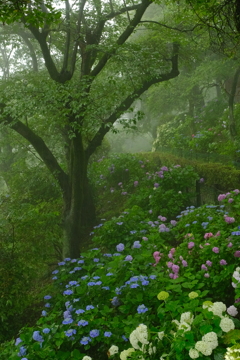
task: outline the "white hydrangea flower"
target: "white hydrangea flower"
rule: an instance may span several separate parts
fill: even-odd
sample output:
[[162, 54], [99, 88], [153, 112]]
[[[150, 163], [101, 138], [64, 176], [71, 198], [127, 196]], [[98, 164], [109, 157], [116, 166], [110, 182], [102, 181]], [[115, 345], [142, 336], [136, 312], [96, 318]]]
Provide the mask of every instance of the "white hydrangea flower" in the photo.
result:
[[126, 350], [125, 350], [120, 353], [120, 359], [123, 360], [127, 360], [127, 358], [131, 353], [135, 351], [135, 350], [134, 348], [130, 348]]
[[181, 322], [178, 328], [178, 330], [184, 330], [184, 332], [190, 331], [191, 330], [191, 326], [186, 322]]
[[164, 336], [164, 331], [160, 332], [157, 333], [159, 340], [162, 340]]
[[222, 312], [226, 311], [226, 305], [224, 303], [220, 302], [214, 302], [213, 305], [208, 308], [208, 310], [213, 312], [214, 315], [221, 317], [223, 317]]
[[237, 286], [237, 284], [233, 282], [232, 281], [232, 285], [235, 289]]
[[92, 358], [88, 356], [84, 356], [82, 360], [92, 360]]
[[136, 330], [136, 336], [141, 343], [143, 344], [147, 344], [149, 343], [148, 338], [148, 329], [146, 325], [142, 324], [141, 324], [136, 328], [135, 332]]
[[208, 356], [212, 354], [212, 349], [211, 345], [207, 342], [203, 341], [198, 341], [195, 345], [195, 349], [202, 353], [203, 355]]
[[234, 280], [235, 278], [239, 283], [240, 279], [240, 275], [238, 271], [234, 271], [233, 276]]
[[190, 358], [195, 359], [199, 357], [199, 352], [195, 349], [191, 349], [190, 348], [189, 353]]
[[227, 310], [228, 314], [234, 317], [235, 316], [238, 314], [237, 308], [233, 305], [227, 308]]
[[202, 341], [208, 342], [212, 348], [212, 350], [216, 348], [217, 348], [218, 344], [218, 338], [216, 333], [214, 332], [210, 332], [206, 334], [202, 337]]
[[148, 353], [151, 355], [156, 353], [156, 347], [151, 345], [153, 344], [151, 343], [149, 344]]
[[222, 331], [226, 332], [230, 332], [229, 331], [234, 329], [235, 327], [235, 326], [232, 320], [226, 317], [222, 319], [220, 323], [220, 328], [221, 326]]
[[133, 347], [133, 348], [137, 349], [141, 349], [139, 345], [138, 344], [139, 341], [137, 337], [136, 336], [136, 331], [134, 330], [130, 335], [129, 340], [130, 342]]
[[117, 347], [119, 346], [112, 345], [109, 349], [108, 351], [110, 356], [115, 354], [118, 353], [119, 348]]
[[182, 314], [181, 313], [180, 323], [184, 323], [185, 322], [191, 325], [194, 319], [192, 314], [190, 313], [192, 312], [186, 312]]

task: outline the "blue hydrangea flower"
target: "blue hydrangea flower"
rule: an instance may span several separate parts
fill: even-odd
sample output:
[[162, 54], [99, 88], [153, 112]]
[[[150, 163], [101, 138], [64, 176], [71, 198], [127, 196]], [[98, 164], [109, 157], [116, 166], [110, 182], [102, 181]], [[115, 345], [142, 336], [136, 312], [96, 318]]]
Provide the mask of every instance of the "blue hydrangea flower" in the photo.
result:
[[117, 251], [119, 252], [123, 251], [125, 247], [124, 244], [120, 243], [116, 246]]
[[80, 301], [80, 298], [77, 298], [72, 300], [74, 301], [72, 302], [76, 302]]
[[135, 241], [132, 247], [133, 248], [140, 248], [142, 246], [139, 241]]
[[84, 259], [83, 261], [82, 259], [78, 261], [78, 264], [83, 264], [84, 263]]
[[86, 310], [90, 310], [95, 308], [94, 307], [93, 305], [88, 305], [87, 307], [86, 305]]
[[65, 258], [64, 261], [66, 262], [71, 261], [71, 258]]
[[80, 314], [85, 312], [85, 310], [81, 309], [79, 309], [75, 311], [76, 314]]
[[134, 283], [130, 285], [130, 288], [135, 288], [139, 287], [139, 284], [135, 283]]
[[105, 253], [107, 254], [103, 254], [103, 256], [110, 257], [112, 257], [112, 254]]
[[120, 256], [122, 254], [118, 253], [114, 253], [113, 256]]
[[97, 284], [94, 282], [88, 282], [87, 285], [89, 286], [93, 286]]
[[20, 356], [18, 357], [22, 356], [26, 355], [27, 349], [23, 346], [21, 346], [19, 350], [18, 356]]
[[65, 265], [65, 262], [63, 261], [61, 262], [59, 262], [58, 265], [61, 266]]
[[102, 289], [109, 290], [110, 290], [110, 287], [108, 286], [103, 286]]
[[114, 307], [115, 305], [115, 307], [120, 305], [120, 302], [118, 298], [116, 297], [114, 297], [111, 301], [111, 303]]
[[134, 258], [130, 255], [128, 255], [125, 257], [125, 261], [132, 261], [133, 259]]
[[91, 338], [87, 337], [83, 337], [80, 341], [81, 344], [83, 345], [87, 345], [91, 340]]
[[69, 284], [71, 286], [77, 285], [79, 283], [76, 281], [70, 281]]
[[94, 258], [93, 261], [95, 262], [99, 262], [99, 258]]
[[78, 323], [78, 326], [87, 326], [88, 325], [88, 321], [84, 320], [80, 320]]
[[129, 341], [128, 340], [125, 336], [126, 335], [122, 335], [122, 339], [125, 341]]
[[62, 322], [62, 324], [67, 325], [72, 323], [73, 321], [73, 319], [69, 317], [69, 318], [64, 319]]
[[112, 276], [114, 274], [110, 272], [105, 275], [107, 276]]
[[143, 304], [141, 305], [139, 305], [137, 309], [138, 314], [144, 313], [149, 310], [148, 309], [144, 304]]
[[73, 293], [73, 291], [71, 290], [65, 290], [63, 293], [63, 295], [72, 295]]
[[94, 276], [93, 279], [96, 280], [100, 279], [100, 276]]
[[51, 278], [53, 279], [51, 280], [57, 280], [58, 279], [57, 276], [55, 276]]
[[51, 331], [50, 330], [49, 328], [45, 328], [41, 331], [45, 334], [47, 334]]
[[75, 334], [76, 334], [76, 330], [74, 329], [70, 329], [66, 331], [65, 330], [65, 335], [68, 337], [70, 337]]
[[80, 267], [75, 267], [73, 270], [75, 271], [82, 270], [82, 268]]
[[22, 341], [22, 340], [18, 337], [15, 342], [15, 346], [19, 345]]
[[89, 334], [90, 334], [90, 337], [94, 338], [100, 335], [98, 334], [100, 333], [99, 330], [95, 329], [94, 329], [92, 330], [91, 330]]
[[34, 331], [33, 334], [32, 338], [34, 338], [32, 339], [39, 342], [43, 342], [44, 340], [42, 336], [40, 335], [40, 331]]
[[54, 270], [52, 273], [52, 274], [56, 274], [59, 273], [59, 270]]
[[51, 306], [51, 304], [50, 303], [46, 303], [45, 306], [45, 307], [50, 308]]
[[102, 281], [98, 281], [94, 284], [99, 285], [103, 284], [102, 283]]
[[133, 230], [129, 232], [131, 233], [129, 234], [134, 234], [138, 231], [135, 230]]
[[63, 315], [64, 319], [72, 317], [71, 314], [72, 313], [68, 310], [66, 311], [64, 311]]
[[142, 283], [143, 286], [145, 286], [149, 285], [149, 281], [145, 280], [143, 280]]
[[111, 337], [112, 333], [110, 332], [106, 332], [108, 331], [104, 332], [104, 336], [107, 337]]
[[42, 316], [47, 316], [47, 313], [44, 309], [42, 312]]

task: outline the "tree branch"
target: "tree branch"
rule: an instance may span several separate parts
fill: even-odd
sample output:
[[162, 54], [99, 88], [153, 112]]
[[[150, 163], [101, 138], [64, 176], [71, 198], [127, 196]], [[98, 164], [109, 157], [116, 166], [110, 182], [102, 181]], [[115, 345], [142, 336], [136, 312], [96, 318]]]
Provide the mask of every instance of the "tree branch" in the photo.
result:
[[105, 121], [101, 126], [98, 131], [90, 142], [88, 146], [85, 151], [86, 151], [86, 157], [89, 158], [93, 154], [97, 147], [101, 145], [103, 139], [106, 134], [111, 128], [106, 124], [114, 124], [116, 120], [118, 120], [121, 114], [123, 114], [130, 107], [132, 103], [144, 93], [148, 88], [154, 84], [166, 81], [176, 77], [179, 75], [178, 64], [178, 57], [179, 45], [175, 43], [173, 45], [173, 55], [171, 60], [172, 64], [172, 68], [170, 72], [166, 74], [163, 74], [148, 81], [145, 81], [140, 88], [137, 89], [128, 96], [125, 99]]
[[[136, 6], [136, 10], [135, 14], [133, 18], [123, 33], [121, 34], [116, 43], [116, 45], [121, 45], [125, 43], [139, 23], [143, 15], [147, 8], [151, 3], [151, 1], [147, 0], [143, 0], [141, 4], [137, 5]], [[91, 70], [90, 76], [94, 77], [99, 74], [109, 59], [115, 54], [116, 50], [116, 47], [112, 52], [104, 55], [102, 57], [98, 63], [92, 71]]]
[[68, 0], [65, 0], [66, 18], [66, 33], [67, 31], [66, 38], [64, 56], [62, 69], [62, 73], [63, 72], [67, 71], [69, 55], [70, 43], [71, 38], [70, 23], [70, 5]]
[[[0, 123], [7, 124], [14, 130], [27, 140], [32, 145], [39, 155], [51, 173], [57, 181], [61, 188], [64, 194], [68, 191], [68, 176], [62, 169], [58, 163], [57, 160], [52, 153], [45, 143], [42, 138], [37, 135], [28, 127], [20, 121], [16, 121], [9, 115], [5, 115], [3, 119], [0, 122]], [[2, 114], [5, 106], [4, 104], [0, 104]]]
[[17, 33], [20, 37], [21, 36], [24, 41], [28, 47], [30, 54], [30, 55], [32, 59], [33, 71], [38, 72], [38, 63], [34, 48], [31, 42], [28, 37], [28, 33], [27, 35], [22, 29], [19, 29]]
[[140, 23], [153, 23], [166, 28], [169, 29], [181, 32], [190, 32], [194, 31], [197, 27], [201, 26], [201, 24], [197, 24], [190, 29], [181, 29], [174, 27], [169, 26], [165, 24], [155, 21], [151, 20], [142, 20], [144, 21], [140, 21]]

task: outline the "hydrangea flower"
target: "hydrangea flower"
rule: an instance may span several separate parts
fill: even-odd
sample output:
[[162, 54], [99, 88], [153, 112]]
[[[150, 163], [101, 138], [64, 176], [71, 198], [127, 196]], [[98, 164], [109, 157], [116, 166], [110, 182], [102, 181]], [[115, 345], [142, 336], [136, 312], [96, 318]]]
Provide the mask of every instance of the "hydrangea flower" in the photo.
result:
[[143, 304], [141, 305], [139, 305], [137, 309], [138, 314], [144, 313], [148, 311], [148, 308]]
[[161, 291], [157, 296], [158, 299], [161, 300], [165, 300], [169, 297], [169, 293], [165, 291]]
[[80, 340], [81, 345], [82, 344], [83, 345], [87, 345], [91, 340], [91, 338], [87, 336], [86, 336], [84, 337]]
[[99, 336], [99, 332], [100, 334], [99, 330], [95, 329], [94, 329], [90, 331], [90, 336], [91, 338], [95, 338], [95, 337]]
[[122, 251], [123, 251], [125, 247], [124, 244], [120, 243], [116, 246], [117, 251], [121, 252]]

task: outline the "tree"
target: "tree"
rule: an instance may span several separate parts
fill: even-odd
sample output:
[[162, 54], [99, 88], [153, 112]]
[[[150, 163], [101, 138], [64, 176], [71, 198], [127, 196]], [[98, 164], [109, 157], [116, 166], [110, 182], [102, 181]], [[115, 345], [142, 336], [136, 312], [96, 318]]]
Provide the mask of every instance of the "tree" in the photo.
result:
[[[102, 2], [98, 0], [81, 0], [78, 5], [65, 0], [65, 9], [61, 9], [61, 17], [58, 22], [54, 16], [59, 10], [54, 9], [54, 2], [47, 8], [43, 2], [29, 5], [27, 13], [22, 16], [20, 26], [29, 42], [37, 44], [38, 57], [43, 59], [48, 74], [42, 69], [38, 72], [13, 74], [14, 78], [4, 83], [4, 91], [1, 91], [1, 123], [9, 127], [27, 140], [35, 150], [59, 184], [63, 196], [64, 208], [63, 215], [64, 239], [64, 256], [77, 257], [80, 250], [84, 224], [87, 220], [85, 216], [92, 201], [87, 174], [87, 166], [90, 158], [117, 119], [131, 106], [132, 102], [147, 90], [151, 85], [171, 79], [178, 76], [178, 44], [162, 44], [160, 49], [152, 43], [133, 44], [130, 37], [141, 24], [141, 19], [151, 3], [149, 0], [126, 2], [122, 5], [117, 1]], [[57, 135], [62, 150], [52, 148], [50, 138], [43, 139], [48, 127]], [[65, 162], [61, 159], [64, 148]], [[37, 10], [38, 16], [33, 17], [33, 12]], [[162, 57], [159, 50], [164, 53]]]

